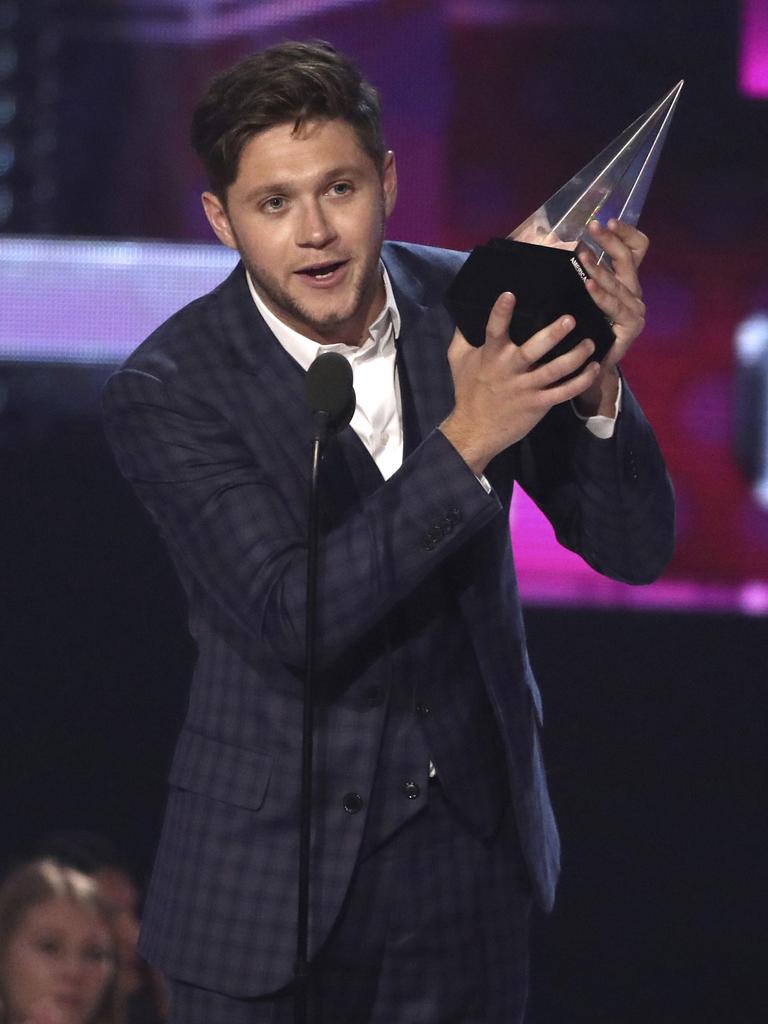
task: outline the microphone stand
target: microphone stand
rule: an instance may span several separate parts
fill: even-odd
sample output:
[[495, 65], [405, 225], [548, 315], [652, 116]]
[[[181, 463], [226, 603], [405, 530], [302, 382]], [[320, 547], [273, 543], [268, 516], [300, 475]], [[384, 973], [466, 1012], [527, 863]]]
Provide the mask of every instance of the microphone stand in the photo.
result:
[[314, 671], [316, 639], [319, 518], [319, 473], [322, 450], [328, 438], [329, 414], [319, 410], [314, 415], [315, 425], [309, 500], [308, 543], [307, 561], [305, 655], [300, 812], [297, 951], [295, 969], [294, 1024], [307, 1024], [311, 990], [308, 956], [308, 928], [312, 797], [313, 765], [314, 712], [315, 708]]

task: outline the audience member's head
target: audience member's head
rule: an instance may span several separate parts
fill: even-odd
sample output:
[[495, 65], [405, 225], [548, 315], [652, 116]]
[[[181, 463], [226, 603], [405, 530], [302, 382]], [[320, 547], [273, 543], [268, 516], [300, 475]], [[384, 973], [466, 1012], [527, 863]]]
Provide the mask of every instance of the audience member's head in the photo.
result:
[[140, 893], [131, 865], [117, 846], [105, 836], [84, 830], [60, 830], [46, 835], [37, 842], [35, 851], [38, 856], [53, 857], [57, 862], [69, 865], [89, 876], [96, 882], [101, 897], [111, 911], [116, 947], [116, 988], [122, 1017], [126, 1024], [158, 1024], [165, 1019], [166, 1007], [165, 989], [161, 976], [144, 962], [138, 953]]
[[65, 830], [48, 834], [37, 843], [36, 853], [53, 858], [58, 862], [69, 865], [92, 877], [97, 884], [102, 897], [112, 910], [114, 931], [117, 944], [117, 986], [122, 996], [129, 996], [142, 985], [142, 964], [138, 956], [137, 947], [139, 927], [139, 890], [127, 861], [115, 845], [107, 838], [95, 833], [77, 830]]
[[11, 873], [0, 886], [0, 1021], [4, 1024], [114, 1024], [115, 943], [111, 913], [99, 893], [96, 882], [81, 872], [48, 859], [28, 863]]

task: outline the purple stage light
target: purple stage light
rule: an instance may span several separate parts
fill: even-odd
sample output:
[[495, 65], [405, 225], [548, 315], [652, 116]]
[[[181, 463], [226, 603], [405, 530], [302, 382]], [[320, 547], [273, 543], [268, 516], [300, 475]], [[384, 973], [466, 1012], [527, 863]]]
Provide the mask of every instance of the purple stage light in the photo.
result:
[[375, 6], [380, 0], [256, 0], [155, 0], [154, 4], [141, 0], [123, 0], [122, 5], [103, 5], [103, 9], [89, 14], [79, 27], [82, 32], [93, 37], [129, 39], [133, 41], [179, 45], [195, 45], [251, 36], [265, 32], [301, 32], [300, 24], [308, 20], [354, 8]]
[[212, 289], [224, 279], [238, 260], [235, 254], [222, 246], [133, 241], [50, 239], [8, 236], [0, 238], [0, 294], [3, 300], [0, 321], [0, 362], [42, 362], [54, 364], [119, 364], [152, 331], [180, 307]]
[[740, 73], [740, 89], [749, 98], [768, 98], [768, 3], [764, 0], [743, 0], [741, 35]]

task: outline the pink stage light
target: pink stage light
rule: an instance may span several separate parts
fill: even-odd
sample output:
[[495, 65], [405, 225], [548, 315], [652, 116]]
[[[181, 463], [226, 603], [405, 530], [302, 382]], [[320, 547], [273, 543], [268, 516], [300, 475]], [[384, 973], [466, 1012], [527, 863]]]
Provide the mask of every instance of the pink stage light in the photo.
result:
[[768, 3], [764, 0], [743, 0], [742, 11], [740, 68], [739, 72], [741, 91], [750, 98], [768, 98]]

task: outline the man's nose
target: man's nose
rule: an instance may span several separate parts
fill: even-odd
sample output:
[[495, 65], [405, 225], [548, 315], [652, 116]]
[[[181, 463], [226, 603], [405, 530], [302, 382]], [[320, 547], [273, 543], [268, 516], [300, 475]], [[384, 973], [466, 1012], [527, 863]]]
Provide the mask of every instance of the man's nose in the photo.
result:
[[327, 212], [319, 201], [312, 201], [307, 203], [303, 210], [297, 240], [299, 245], [305, 247], [321, 248], [327, 246], [337, 235]]

